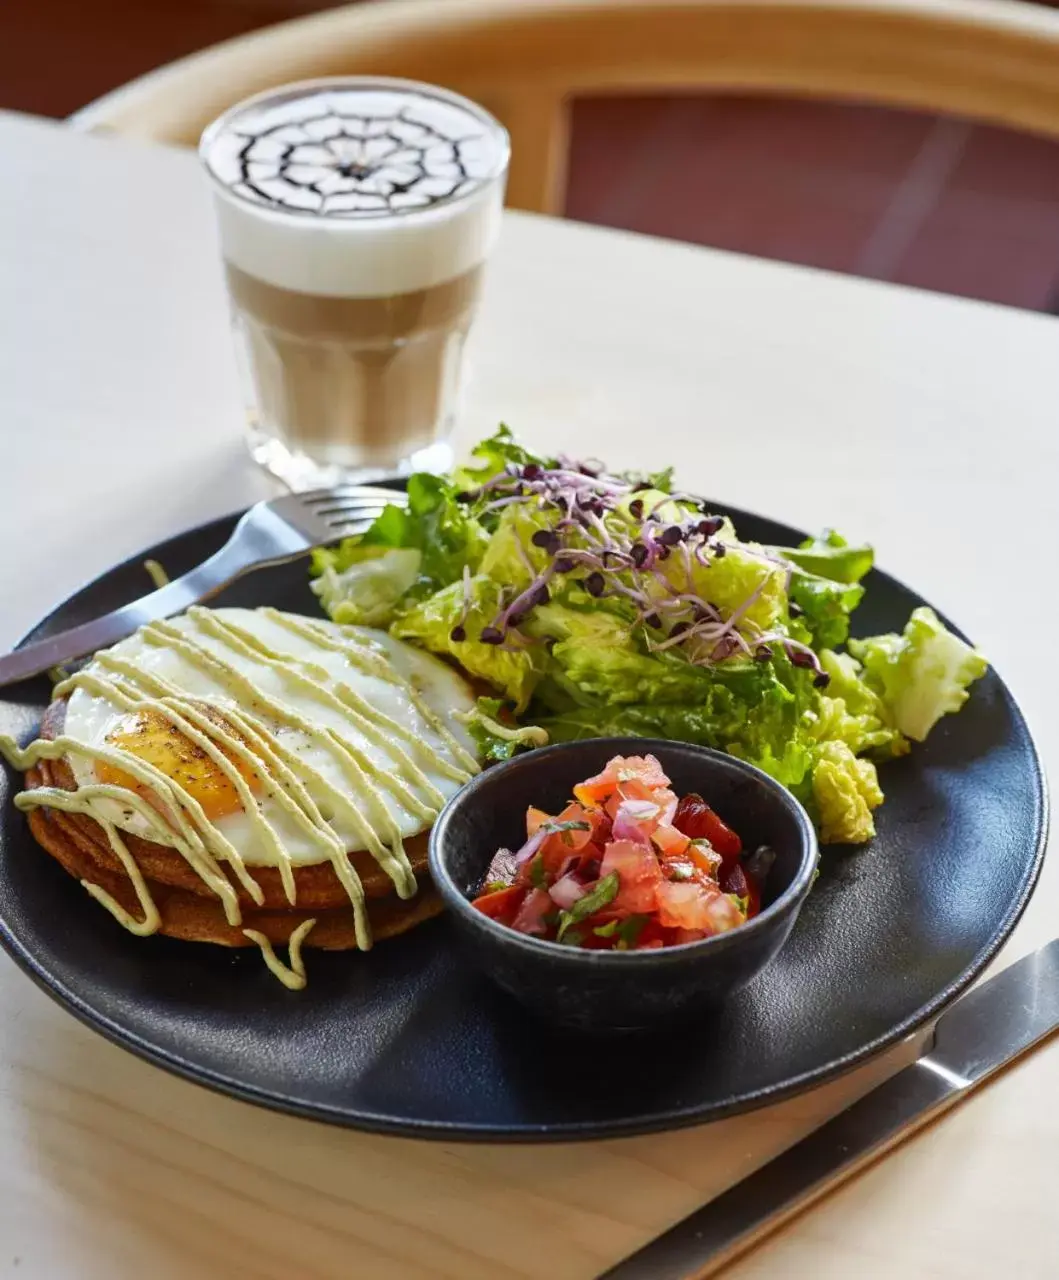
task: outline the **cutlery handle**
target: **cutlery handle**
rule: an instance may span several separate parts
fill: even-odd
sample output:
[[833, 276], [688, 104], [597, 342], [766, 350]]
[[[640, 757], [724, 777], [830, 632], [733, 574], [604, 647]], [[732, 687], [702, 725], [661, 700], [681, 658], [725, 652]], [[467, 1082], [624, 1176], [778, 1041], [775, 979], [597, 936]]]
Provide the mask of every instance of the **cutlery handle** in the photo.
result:
[[115, 643], [131, 634], [141, 625], [170, 617], [222, 589], [257, 559], [233, 539], [207, 560], [181, 577], [123, 607], [52, 637], [28, 644], [0, 658], [0, 687], [26, 679]]
[[940, 1114], [968, 1092], [967, 1082], [956, 1082], [928, 1056], [904, 1069], [829, 1122], [604, 1273], [598, 1280], [695, 1280], [712, 1275], [830, 1191]]

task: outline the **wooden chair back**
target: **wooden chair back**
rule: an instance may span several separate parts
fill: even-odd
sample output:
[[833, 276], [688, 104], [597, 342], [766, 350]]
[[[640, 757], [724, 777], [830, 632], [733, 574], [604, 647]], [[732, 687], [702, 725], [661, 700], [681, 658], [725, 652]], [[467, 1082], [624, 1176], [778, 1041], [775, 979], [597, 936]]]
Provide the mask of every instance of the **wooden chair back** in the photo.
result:
[[192, 145], [212, 118], [245, 96], [281, 83], [319, 76], [355, 74], [393, 75], [441, 84], [481, 102], [507, 125], [514, 145], [507, 202], [517, 208], [545, 212], [561, 211], [567, 157], [569, 105], [573, 96], [638, 92], [746, 92], [845, 99], [952, 114], [1059, 138], [1059, 12], [1017, 0], [373, 0], [283, 23], [208, 49], [130, 83], [71, 117], [76, 127], [110, 130], [163, 142]]

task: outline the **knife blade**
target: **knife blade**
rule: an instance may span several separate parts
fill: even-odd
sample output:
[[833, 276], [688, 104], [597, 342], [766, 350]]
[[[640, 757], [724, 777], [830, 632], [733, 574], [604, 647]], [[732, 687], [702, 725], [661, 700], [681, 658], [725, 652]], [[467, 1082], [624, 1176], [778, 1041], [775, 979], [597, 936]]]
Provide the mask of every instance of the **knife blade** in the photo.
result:
[[720, 1270], [806, 1208], [956, 1104], [1004, 1068], [1059, 1030], [1059, 942], [1058, 938], [962, 996], [938, 1019], [929, 1051], [814, 1132], [602, 1274], [598, 1280], [699, 1280]]

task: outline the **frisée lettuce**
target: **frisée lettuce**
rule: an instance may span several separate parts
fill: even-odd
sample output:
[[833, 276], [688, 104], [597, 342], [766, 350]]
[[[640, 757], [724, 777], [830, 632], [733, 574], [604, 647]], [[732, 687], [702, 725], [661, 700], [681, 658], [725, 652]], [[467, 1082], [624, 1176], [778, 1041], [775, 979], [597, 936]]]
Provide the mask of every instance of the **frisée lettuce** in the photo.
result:
[[850, 640], [850, 623], [874, 560], [871, 547], [848, 544], [834, 531], [796, 547], [764, 546], [740, 539], [730, 520], [674, 487], [670, 471], [641, 475], [609, 473], [600, 463], [534, 455], [503, 426], [449, 477], [411, 476], [407, 509], [390, 506], [365, 534], [313, 554], [313, 589], [335, 621], [379, 626], [457, 664], [483, 693], [470, 725], [487, 759], [500, 759], [544, 741], [615, 735], [654, 736], [700, 743], [730, 752], [761, 767], [792, 790], [808, 806], [824, 842], [862, 843], [875, 835], [873, 812], [883, 800], [875, 765], [903, 755], [967, 699], [969, 686], [987, 670], [985, 659], [925, 609], [916, 609], [903, 633]]

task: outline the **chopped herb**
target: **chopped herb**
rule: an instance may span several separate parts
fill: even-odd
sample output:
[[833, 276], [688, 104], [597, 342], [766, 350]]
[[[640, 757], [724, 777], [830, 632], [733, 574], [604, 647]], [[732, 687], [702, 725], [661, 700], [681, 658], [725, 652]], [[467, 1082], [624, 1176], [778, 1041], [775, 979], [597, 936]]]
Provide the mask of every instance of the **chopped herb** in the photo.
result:
[[510, 887], [506, 882], [498, 880], [487, 881], [482, 892], [488, 893], [492, 893], [501, 891]]
[[619, 921], [615, 919], [594, 928], [593, 933], [597, 936], [605, 938], [610, 937], [615, 933], [619, 926]]
[[542, 854], [538, 853], [532, 859], [529, 865], [529, 878], [531, 883], [534, 887], [543, 889], [547, 888], [547, 882], [546, 878], [543, 858]]
[[557, 939], [561, 944], [575, 947], [580, 946], [583, 941], [583, 934], [579, 931], [575, 929], [569, 929], [564, 935], [561, 931]]
[[575, 830], [591, 830], [591, 824], [582, 820], [570, 820], [561, 822], [553, 821], [542, 823], [539, 829], [552, 834], [560, 834], [564, 844], [573, 848], [573, 840], [569, 833]]
[[628, 949], [635, 945], [644, 927], [648, 921], [649, 917], [645, 915], [635, 915], [622, 922], [618, 929], [619, 941], [616, 945], [619, 949]]
[[557, 941], [562, 941], [567, 930], [573, 925], [581, 922], [614, 900], [619, 890], [619, 878], [617, 872], [613, 872], [598, 881], [592, 890], [587, 893], [575, 903], [571, 909], [560, 913], [560, 922]]
[[749, 900], [747, 896], [742, 896], [734, 894], [730, 894], [729, 896], [743, 915], [746, 916], [749, 908]]

